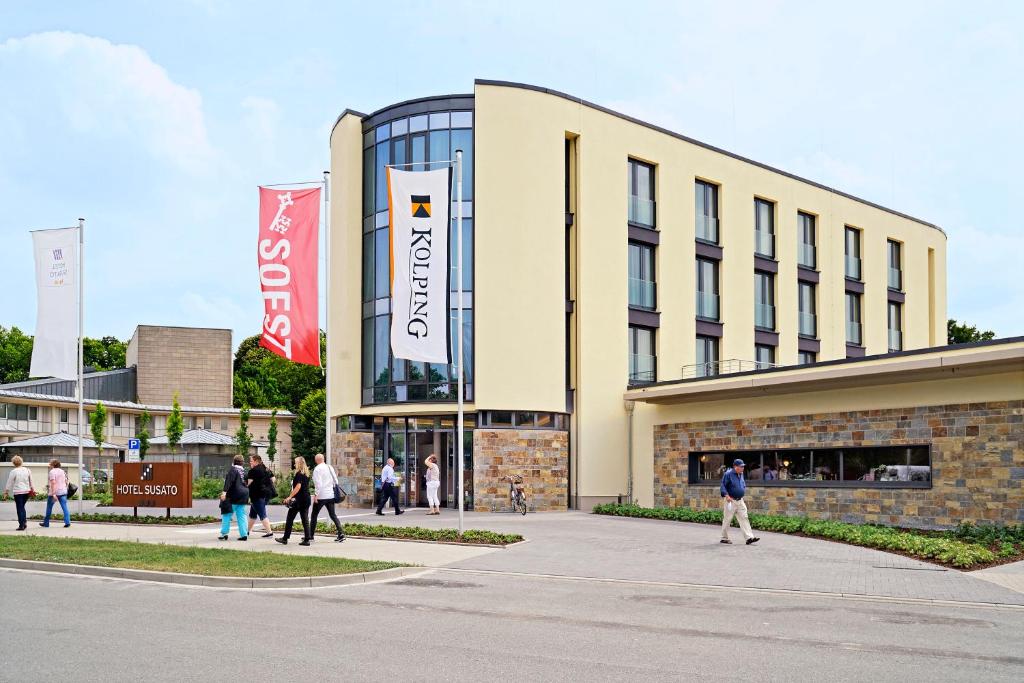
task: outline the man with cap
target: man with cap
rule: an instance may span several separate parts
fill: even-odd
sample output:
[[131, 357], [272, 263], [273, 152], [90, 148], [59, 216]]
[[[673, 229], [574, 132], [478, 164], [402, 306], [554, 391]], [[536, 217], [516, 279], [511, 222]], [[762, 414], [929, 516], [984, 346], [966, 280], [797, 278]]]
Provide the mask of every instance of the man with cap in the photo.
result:
[[742, 459], [735, 459], [732, 468], [726, 471], [723, 477], [720, 489], [724, 508], [721, 544], [731, 544], [728, 533], [734, 514], [738, 519], [739, 525], [746, 539], [747, 546], [761, 540], [754, 536], [749, 523], [746, 505], [743, 499], [745, 492], [744, 470], [745, 464]]

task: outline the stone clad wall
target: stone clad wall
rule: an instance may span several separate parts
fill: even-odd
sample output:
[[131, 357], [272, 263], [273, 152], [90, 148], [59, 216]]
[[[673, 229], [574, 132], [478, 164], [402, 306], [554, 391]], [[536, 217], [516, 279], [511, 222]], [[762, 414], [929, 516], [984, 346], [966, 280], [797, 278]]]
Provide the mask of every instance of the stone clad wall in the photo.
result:
[[339, 483], [348, 496], [344, 506], [355, 507], [372, 507], [374, 494], [373, 481], [373, 457], [374, 435], [369, 432], [343, 432], [332, 434], [332, 460], [338, 471]]
[[514, 473], [522, 474], [530, 510], [538, 511], [567, 510], [568, 478], [568, 432], [551, 430], [478, 429], [474, 431], [473, 449], [474, 471], [474, 509], [478, 511], [505, 511], [510, 509], [508, 493], [509, 483], [505, 478]]
[[654, 432], [654, 505], [717, 509], [721, 505], [718, 487], [688, 485], [688, 456], [691, 451], [931, 444], [932, 459], [932, 489], [898, 489], [750, 486], [746, 499], [750, 511], [809, 516], [814, 518], [926, 528], [950, 527], [964, 520], [977, 522], [1024, 523], [1024, 401], [1005, 401], [750, 419], [656, 425]]

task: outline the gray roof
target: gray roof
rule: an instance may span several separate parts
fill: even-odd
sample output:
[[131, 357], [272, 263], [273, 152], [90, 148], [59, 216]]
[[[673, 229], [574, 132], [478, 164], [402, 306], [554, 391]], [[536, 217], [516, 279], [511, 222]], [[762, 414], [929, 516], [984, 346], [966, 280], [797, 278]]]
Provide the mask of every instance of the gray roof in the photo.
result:
[[[55, 396], [18, 390], [12, 390], [0, 387], [0, 398], [8, 398], [55, 402], [69, 405], [77, 406], [77, 401], [72, 397]], [[106, 408], [119, 408], [139, 411], [146, 410], [153, 412], [168, 413], [172, 411], [172, 406], [164, 405], [144, 404], [126, 401], [102, 401]], [[181, 412], [186, 413], [238, 415], [241, 410], [230, 407], [207, 407], [181, 406]], [[269, 417], [272, 411], [268, 409], [250, 409], [251, 416]], [[294, 414], [286, 410], [278, 410], [277, 416], [287, 418], [294, 417]], [[98, 401], [86, 398], [83, 403], [87, 406], [94, 406]]]
[[[235, 439], [231, 436], [204, 429], [193, 429], [184, 431], [179, 443], [182, 445], [235, 445]], [[150, 444], [161, 445], [169, 444], [167, 436], [162, 436], [150, 439]]]
[[[85, 398], [106, 401], [132, 401], [136, 395], [136, 369], [132, 367], [99, 372], [88, 372], [83, 376], [85, 393]], [[0, 390], [10, 390], [40, 394], [50, 396], [74, 397], [76, 381], [50, 377], [19, 382], [0, 384]]]
[[[5, 448], [16, 447], [78, 447], [78, 437], [65, 432], [59, 432], [41, 436], [9, 442], [1, 445]], [[82, 442], [84, 448], [95, 449], [96, 445], [92, 438], [83, 435]], [[118, 450], [124, 447], [102, 441], [102, 448], [107, 449]]]

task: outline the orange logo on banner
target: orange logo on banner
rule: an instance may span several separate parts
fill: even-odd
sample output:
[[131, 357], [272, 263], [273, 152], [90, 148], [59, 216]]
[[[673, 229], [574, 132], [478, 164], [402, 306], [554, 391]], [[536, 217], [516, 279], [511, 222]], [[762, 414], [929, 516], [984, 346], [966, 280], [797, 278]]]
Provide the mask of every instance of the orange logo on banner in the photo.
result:
[[429, 195], [411, 195], [412, 209], [411, 216], [419, 218], [427, 218], [431, 217], [431, 199]]

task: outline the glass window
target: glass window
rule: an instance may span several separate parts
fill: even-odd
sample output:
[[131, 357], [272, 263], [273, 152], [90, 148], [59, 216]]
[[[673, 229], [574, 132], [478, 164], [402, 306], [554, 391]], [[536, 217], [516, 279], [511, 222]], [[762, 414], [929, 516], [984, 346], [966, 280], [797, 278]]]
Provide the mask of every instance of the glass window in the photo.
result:
[[768, 258], [774, 258], [775, 254], [774, 243], [774, 219], [775, 207], [774, 203], [761, 199], [755, 199], [755, 253]]
[[386, 211], [388, 207], [387, 166], [390, 162], [389, 145], [386, 141], [376, 145], [375, 170], [375, 206], [378, 211]]
[[374, 318], [367, 318], [362, 321], [362, 383], [365, 388], [373, 385], [373, 364]]
[[719, 484], [723, 475], [727, 469], [725, 462], [725, 455], [721, 453], [706, 453], [692, 456], [690, 457], [693, 464], [691, 471], [693, 472], [690, 483], [695, 483], [702, 482]]
[[655, 252], [654, 247], [646, 244], [630, 242], [628, 248], [629, 305], [636, 307], [648, 309], [654, 309], [656, 305], [655, 277], [654, 273], [655, 263]]
[[62, 423], [69, 423], [69, 411], [66, 409], [59, 409], [59, 421]]
[[809, 268], [816, 268], [816, 235], [815, 216], [802, 212], [798, 212], [798, 261], [799, 265]]
[[408, 131], [408, 119], [401, 119], [392, 122], [391, 127], [391, 131], [393, 136], [405, 135]]
[[516, 426], [531, 428], [535, 426], [536, 413], [530, 412], [517, 412], [515, 416], [516, 422]]
[[631, 159], [628, 159], [628, 188], [629, 192], [628, 217], [629, 222], [651, 228], [655, 227], [655, 204], [654, 169], [652, 165]]
[[799, 334], [808, 337], [816, 337], [816, 299], [815, 284], [801, 281], [798, 282], [799, 330]]
[[382, 124], [376, 128], [375, 133], [375, 141], [379, 143], [387, 140], [390, 135], [390, 124]]
[[224, 417], [225, 418], [221, 418], [220, 427], [222, 431], [226, 431], [229, 427], [228, 418]]
[[406, 162], [406, 157], [408, 138], [404, 136], [391, 139], [392, 147], [391, 163], [401, 170], [409, 170], [404, 165]]
[[383, 385], [389, 383], [389, 359], [390, 337], [390, 316], [378, 316], [374, 318], [375, 324], [374, 353], [374, 384]]
[[212, 428], [212, 417], [208, 416], [204, 416], [203, 428], [207, 430], [213, 429]]
[[889, 339], [888, 350], [891, 352], [903, 350], [902, 335], [902, 305], [897, 302], [888, 302], [888, 335]]
[[654, 345], [654, 330], [635, 326], [629, 326], [629, 381], [634, 382], [654, 382], [656, 375]]
[[414, 171], [421, 171], [426, 170], [426, 164], [421, 162], [426, 162], [426, 151], [427, 135], [413, 135], [411, 138], [411, 161], [414, 165], [409, 168]]
[[719, 320], [719, 297], [718, 262], [713, 260], [696, 258], [696, 317], [715, 321]]
[[429, 126], [431, 130], [438, 129], [446, 129], [450, 127], [450, 116], [448, 112], [441, 113], [431, 113], [429, 116]]
[[472, 128], [473, 111], [460, 111], [458, 112], [451, 112], [451, 128]]
[[[451, 145], [449, 158], [453, 160], [457, 157], [455, 153], [460, 148], [463, 152], [463, 200], [469, 200], [473, 198], [473, 131], [469, 129], [460, 129], [451, 131]], [[457, 181], [453, 176], [453, 183]], [[453, 194], [455, 189], [453, 185]]]
[[113, 427], [121, 427], [121, 414], [117, 413], [113, 413], [112, 415]]
[[446, 130], [431, 131], [429, 137], [429, 160], [436, 163], [429, 164], [431, 170], [448, 167], [451, 158], [450, 151], [450, 132]]
[[428, 127], [428, 115], [411, 116], [409, 130], [412, 132], [425, 131]]
[[374, 282], [375, 272], [374, 247], [374, 233], [367, 233], [363, 235], [362, 288], [363, 302], [374, 300], [375, 296]]
[[375, 290], [376, 298], [387, 298], [390, 294], [390, 243], [389, 232], [387, 228], [376, 230], [375, 237], [374, 262], [375, 266]]
[[860, 231], [854, 228], [847, 226], [845, 230], [845, 276], [850, 279], [861, 280], [861, 254]]
[[505, 411], [490, 411], [488, 424], [491, 426], [504, 426], [511, 427], [513, 423], [512, 413]]
[[766, 369], [774, 366], [775, 362], [775, 347], [770, 345], [756, 344], [755, 347], [755, 360], [758, 369]]
[[816, 353], [808, 351], [798, 351], [798, 364], [801, 365], [812, 364], [816, 362]]
[[867, 448], [842, 448], [842, 461], [843, 465], [842, 480], [847, 481], [874, 482], [912, 482], [920, 484], [930, 482], [931, 478], [929, 450], [927, 446], [890, 446]]
[[846, 340], [848, 344], [860, 345], [862, 341], [861, 314], [861, 300], [859, 294], [851, 292], [846, 292], [845, 299], [846, 324], [847, 330]]
[[719, 374], [718, 370], [719, 354], [719, 338], [699, 335], [696, 338], [696, 377], [713, 376]]
[[[464, 218], [462, 223], [463, 241], [463, 259], [464, 263], [463, 274], [463, 290], [470, 293], [473, 289], [473, 220]], [[453, 219], [451, 229], [450, 250], [449, 261], [451, 270], [452, 306], [456, 306], [455, 292], [457, 285], [457, 221]]]
[[901, 243], [889, 239], [887, 243], [888, 251], [888, 288], [893, 290], [902, 291], [901, 249]]
[[371, 216], [375, 211], [375, 197], [374, 182], [375, 160], [375, 148], [371, 146], [363, 151], [363, 216]]
[[775, 326], [774, 295], [774, 274], [756, 270], [754, 275], [755, 283], [755, 326], [763, 329], [774, 330]]
[[717, 244], [719, 240], [718, 219], [718, 186], [697, 179], [695, 183], [696, 233], [697, 239]]
[[543, 429], [560, 428], [554, 425], [553, 413], [536, 413], [536, 427]]

